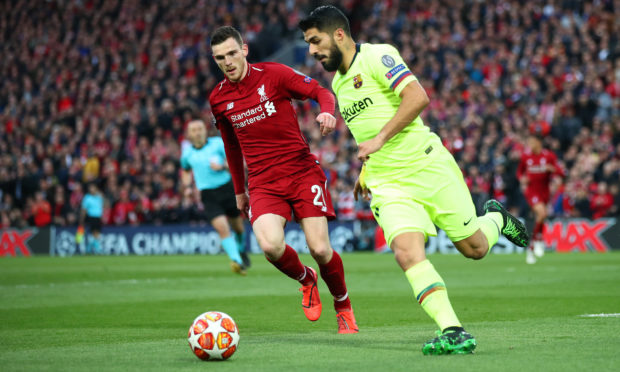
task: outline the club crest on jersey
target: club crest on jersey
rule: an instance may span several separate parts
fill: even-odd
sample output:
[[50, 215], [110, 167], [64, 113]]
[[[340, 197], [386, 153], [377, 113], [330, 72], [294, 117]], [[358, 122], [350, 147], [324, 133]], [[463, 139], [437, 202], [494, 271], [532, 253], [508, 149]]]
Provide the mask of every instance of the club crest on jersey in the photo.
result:
[[362, 74], [357, 74], [357, 75], [353, 77], [353, 84], [355, 89], [357, 89], [361, 87], [363, 83], [363, 81], [361, 75]]
[[260, 98], [260, 102], [263, 102], [269, 100], [269, 98], [266, 94], [265, 91], [265, 87], [263, 83], [257, 90], [258, 95], [259, 93]]
[[234, 102], [231, 102], [227, 104], [226, 110], [228, 110], [233, 109], [234, 105]]

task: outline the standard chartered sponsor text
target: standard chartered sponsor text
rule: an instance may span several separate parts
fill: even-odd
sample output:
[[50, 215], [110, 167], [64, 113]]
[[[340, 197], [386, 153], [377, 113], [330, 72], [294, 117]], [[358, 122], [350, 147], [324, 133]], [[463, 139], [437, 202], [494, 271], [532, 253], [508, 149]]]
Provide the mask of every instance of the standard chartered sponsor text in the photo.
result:
[[[249, 109], [245, 111], [238, 114], [231, 115], [231, 119], [235, 128], [241, 128], [253, 123], [261, 120], [266, 118], [266, 115], [261, 104], [257, 106]], [[240, 122], [237, 121], [244, 119], [246, 119]]]

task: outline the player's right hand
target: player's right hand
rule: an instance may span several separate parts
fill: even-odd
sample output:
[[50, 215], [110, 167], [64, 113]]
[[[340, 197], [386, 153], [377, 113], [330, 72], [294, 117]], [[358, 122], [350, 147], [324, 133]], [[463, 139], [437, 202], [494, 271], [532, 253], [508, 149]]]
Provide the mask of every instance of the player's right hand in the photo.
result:
[[371, 199], [371, 194], [369, 189], [362, 185], [359, 178], [356, 181], [353, 192], [354, 194], [354, 198], [357, 202], [358, 200], [358, 193], [365, 199], [363, 200], [370, 201]]
[[322, 113], [321, 113], [316, 117], [316, 121], [320, 124], [320, 130], [322, 135], [324, 136], [334, 131], [336, 126], [336, 118], [332, 115], [328, 113], [324, 112]]
[[236, 199], [237, 207], [245, 217], [249, 217], [249, 197], [247, 193], [244, 193], [240, 194], [236, 194]]

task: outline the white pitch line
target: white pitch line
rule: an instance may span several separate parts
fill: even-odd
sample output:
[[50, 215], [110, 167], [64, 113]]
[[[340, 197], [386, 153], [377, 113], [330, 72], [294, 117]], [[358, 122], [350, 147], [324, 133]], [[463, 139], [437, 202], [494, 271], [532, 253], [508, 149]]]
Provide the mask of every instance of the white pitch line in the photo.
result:
[[602, 313], [598, 314], [584, 314], [580, 315], [580, 317], [593, 318], [602, 317], [600, 318], [615, 317], [620, 317], [620, 313]]
[[104, 281], [106, 280], [98, 281], [86, 281], [74, 282], [56, 283], [32, 284], [0, 285], [0, 289], [5, 288], [27, 289], [48, 287], [79, 286], [106, 285], [132, 285], [145, 283], [149, 284], [154, 283], [164, 283], [170, 281], [166, 278], [160, 278], [150, 279], [128, 279], [114, 280]]

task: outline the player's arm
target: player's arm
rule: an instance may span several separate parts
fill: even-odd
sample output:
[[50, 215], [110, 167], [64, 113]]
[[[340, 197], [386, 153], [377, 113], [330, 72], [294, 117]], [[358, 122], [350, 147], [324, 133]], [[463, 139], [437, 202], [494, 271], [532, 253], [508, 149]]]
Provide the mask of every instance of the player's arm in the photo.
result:
[[239, 143], [233, 128], [228, 122], [221, 122], [226, 119], [218, 118], [217, 122], [217, 126], [220, 130], [228, 165], [233, 182], [237, 205], [238, 209], [247, 215], [249, 207], [249, 199], [245, 185], [245, 175], [242, 150]]
[[383, 145], [415, 120], [429, 103], [429, 99], [425, 91], [411, 72], [398, 51], [393, 46], [381, 45], [370, 50], [372, 57], [366, 60], [364, 67], [365, 71], [379, 84], [388, 89], [395, 95], [400, 98], [400, 104], [394, 116], [386, 123], [375, 137], [359, 144], [358, 158], [364, 161], [373, 153], [381, 149]]
[[224, 147], [223, 142], [222, 140], [215, 137], [213, 140], [217, 145], [216, 153], [224, 160], [221, 164], [219, 158], [211, 160], [210, 165], [213, 170], [218, 171], [224, 171], [228, 169], [228, 165], [226, 160], [226, 156]]
[[335, 130], [336, 124], [336, 119], [334, 115], [335, 109], [335, 97], [328, 89], [323, 87], [315, 80], [284, 65], [280, 65], [278, 69], [279, 82], [281, 87], [285, 88], [293, 98], [301, 100], [312, 99], [318, 102], [321, 112], [316, 118], [316, 122], [320, 124], [320, 130], [322, 135], [326, 135]]
[[86, 196], [83, 196], [82, 200], [80, 204], [79, 224], [80, 226], [84, 225], [85, 220], [86, 216]]
[[184, 190], [191, 188], [193, 179], [191, 171], [191, 166], [188, 161], [186, 152], [184, 151], [181, 156], [180, 160], [181, 172], [181, 184]]
[[377, 135], [372, 139], [359, 144], [358, 158], [363, 161], [367, 160], [371, 154], [381, 149], [384, 144], [410, 124], [419, 116], [422, 111], [430, 102], [428, 97], [425, 91], [418, 81], [416, 80], [410, 82], [404, 87], [400, 93], [401, 102], [394, 116], [388, 121]]
[[364, 200], [369, 201], [370, 201], [370, 191], [367, 187], [365, 183], [365, 173], [366, 169], [365, 166], [365, 162], [362, 166], [360, 173], [357, 180], [356, 180], [353, 192], [354, 194], [354, 198], [357, 202], [358, 198], [358, 193], [361, 195]]
[[184, 188], [186, 189], [191, 187], [192, 185], [192, 176], [191, 171], [183, 169], [181, 169], [181, 182]]
[[562, 177], [562, 178], [566, 176], [566, 172], [563, 166], [559, 163], [557, 158], [555, 154], [551, 153], [550, 159], [548, 166], [549, 166], [548, 170], [553, 176]]

